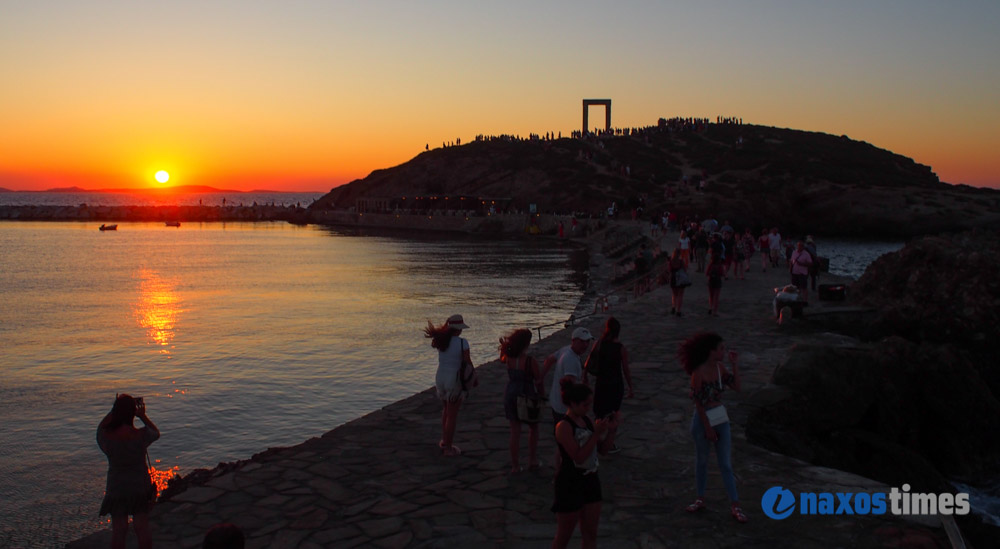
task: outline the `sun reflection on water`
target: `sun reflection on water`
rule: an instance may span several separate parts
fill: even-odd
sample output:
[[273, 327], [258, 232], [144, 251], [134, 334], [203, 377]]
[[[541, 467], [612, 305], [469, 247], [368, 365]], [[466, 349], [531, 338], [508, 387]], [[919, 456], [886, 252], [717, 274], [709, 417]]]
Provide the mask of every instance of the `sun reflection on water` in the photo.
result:
[[143, 268], [138, 271], [136, 276], [139, 280], [139, 296], [134, 312], [139, 325], [145, 328], [152, 344], [159, 346], [161, 354], [170, 356], [170, 351], [173, 347], [172, 342], [175, 334], [174, 329], [181, 311], [180, 300], [174, 292], [175, 284], [162, 278], [158, 273], [149, 269]]

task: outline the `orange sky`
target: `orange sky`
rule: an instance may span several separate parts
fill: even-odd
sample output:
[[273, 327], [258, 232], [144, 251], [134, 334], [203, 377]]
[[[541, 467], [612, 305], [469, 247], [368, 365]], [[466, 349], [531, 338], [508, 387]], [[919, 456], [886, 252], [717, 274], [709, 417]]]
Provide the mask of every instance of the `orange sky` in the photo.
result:
[[154, 172], [168, 170], [171, 185], [208, 185], [221, 188], [324, 191], [378, 169], [400, 164], [430, 146], [478, 134], [568, 132], [579, 128], [582, 97], [611, 97], [615, 127], [652, 125], [660, 116], [742, 116], [745, 122], [848, 135], [928, 164], [946, 182], [1000, 187], [1000, 101], [1000, 35], [991, 27], [1000, 17], [1000, 2], [970, 4], [959, 10], [930, 0], [890, 3], [770, 1], [752, 6], [733, 1], [706, 6], [664, 2], [512, 2], [488, 6], [452, 1], [337, 3], [176, 2], [165, 4], [51, 2], [30, 4], [0, 1], [0, 152], [0, 187], [27, 190], [71, 186], [106, 188], [155, 186]]

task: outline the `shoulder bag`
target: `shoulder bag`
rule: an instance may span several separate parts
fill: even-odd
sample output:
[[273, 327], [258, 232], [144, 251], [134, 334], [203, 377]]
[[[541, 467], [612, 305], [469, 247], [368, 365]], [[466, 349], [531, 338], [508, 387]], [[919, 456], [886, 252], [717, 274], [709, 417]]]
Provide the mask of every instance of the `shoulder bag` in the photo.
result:
[[681, 288], [691, 286], [692, 282], [688, 273], [685, 270], [681, 269], [674, 272], [674, 278], [675, 286]]
[[475, 367], [464, 359], [464, 346], [465, 340], [459, 338], [459, 348], [461, 364], [458, 374], [459, 380], [462, 390], [467, 392], [472, 388], [477, 387], [479, 383], [477, 373]]
[[[719, 406], [705, 410], [705, 415], [712, 427], [729, 422], [727, 411], [724, 405], [720, 404]], [[721, 374], [721, 369], [717, 368], [719, 376], [718, 380], [720, 391], [722, 390], [723, 386]]]
[[518, 420], [522, 422], [532, 424], [537, 423], [541, 420], [542, 412], [547, 406], [547, 399], [541, 395], [528, 395], [528, 384], [533, 383], [533, 379], [529, 369], [530, 356], [525, 362], [525, 370], [527, 374], [521, 393], [517, 396], [516, 403], [516, 409]]

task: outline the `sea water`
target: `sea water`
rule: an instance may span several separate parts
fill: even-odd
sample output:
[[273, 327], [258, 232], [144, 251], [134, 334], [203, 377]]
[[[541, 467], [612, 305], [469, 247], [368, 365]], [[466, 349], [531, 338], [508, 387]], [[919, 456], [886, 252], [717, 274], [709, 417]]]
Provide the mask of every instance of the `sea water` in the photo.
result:
[[179, 229], [159, 223], [119, 223], [117, 232], [99, 232], [95, 223], [0, 221], [0, 547], [51, 547], [107, 525], [97, 515], [108, 464], [95, 443], [95, 429], [119, 392], [145, 397], [149, 416], [164, 434], [149, 450], [158, 470], [188, 471], [250, 456], [269, 447], [293, 445], [433, 385], [438, 356], [421, 333], [429, 319], [438, 324], [454, 313], [463, 313], [475, 363], [496, 359], [497, 337], [512, 329], [566, 321], [584, 292], [586, 263], [575, 248], [551, 241], [377, 235], [283, 223], [183, 223]]

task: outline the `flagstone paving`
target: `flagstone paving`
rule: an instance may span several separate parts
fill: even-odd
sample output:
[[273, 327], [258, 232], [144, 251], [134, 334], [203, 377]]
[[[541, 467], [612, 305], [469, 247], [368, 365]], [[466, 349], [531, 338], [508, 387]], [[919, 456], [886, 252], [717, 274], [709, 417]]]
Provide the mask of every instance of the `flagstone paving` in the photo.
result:
[[[795, 342], [842, 341], [840, 336], [819, 333], [805, 321], [797, 327], [778, 327], [770, 315], [771, 288], [786, 283], [787, 270], [751, 271], [745, 281], [728, 280], [724, 285], [719, 317], [708, 317], [704, 275], [694, 275], [695, 283], [685, 294], [685, 317], [669, 316], [669, 288], [660, 288], [640, 298], [616, 304], [610, 312], [622, 322], [622, 340], [631, 355], [635, 398], [624, 401], [621, 453], [601, 458], [600, 472], [604, 495], [598, 547], [649, 549], [679, 547], [944, 547], [946, 537], [933, 523], [882, 517], [793, 517], [779, 522], [766, 517], [760, 510], [761, 494], [774, 485], [798, 491], [886, 491], [885, 485], [852, 474], [818, 467], [748, 444], [743, 431], [750, 395], [767, 384], [773, 371]], [[421, 392], [298, 445], [265, 453], [157, 505], [151, 519], [156, 547], [196, 548], [211, 524], [233, 522], [246, 532], [249, 549], [500, 547], [549, 548], [556, 528], [551, 511], [554, 445], [551, 421], [541, 424], [539, 453], [544, 465], [540, 470], [509, 474], [508, 423], [503, 417], [502, 398], [507, 375], [501, 364], [494, 361], [479, 368], [481, 382], [460, 413], [456, 441], [463, 455], [444, 458], [437, 445], [440, 435], [440, 406], [432, 390]], [[739, 525], [729, 516], [727, 499], [714, 460], [710, 460], [707, 508], [694, 515], [683, 510], [694, 497], [694, 449], [689, 432], [691, 413], [686, 387], [688, 381], [674, 355], [680, 341], [699, 330], [716, 330], [741, 356], [744, 392], [724, 395], [733, 423], [733, 462], [748, 523]], [[569, 342], [569, 327], [533, 345], [530, 351], [540, 359]], [[109, 532], [101, 532], [69, 544], [68, 549], [107, 548]], [[604, 315], [584, 324], [599, 334]], [[526, 463], [527, 433], [522, 441], [522, 463]]]

